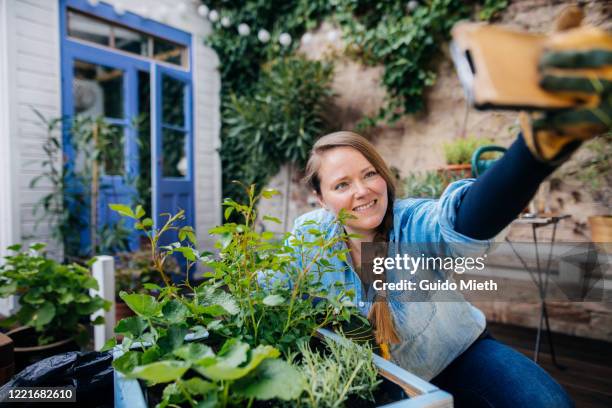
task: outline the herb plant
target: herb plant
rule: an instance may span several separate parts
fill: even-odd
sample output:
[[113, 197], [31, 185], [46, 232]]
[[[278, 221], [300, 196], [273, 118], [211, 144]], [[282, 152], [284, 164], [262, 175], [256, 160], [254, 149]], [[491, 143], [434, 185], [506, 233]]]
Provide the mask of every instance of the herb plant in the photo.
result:
[[[20, 307], [16, 314], [3, 321], [2, 326], [9, 327], [17, 323], [33, 327], [38, 334], [38, 344], [43, 345], [55, 341], [71, 337], [81, 345], [86, 344], [88, 337], [87, 329], [78, 323], [89, 322], [89, 316], [97, 310], [110, 308], [110, 303], [97, 296], [90, 296], [89, 289], [98, 289], [98, 284], [86, 268], [77, 264], [63, 265], [42, 255], [44, 244], [33, 244], [25, 251], [19, 244], [8, 248], [15, 254], [5, 257], [5, 265], [0, 266], [0, 298], [18, 294]], [[92, 324], [100, 324], [105, 321], [100, 315]]]

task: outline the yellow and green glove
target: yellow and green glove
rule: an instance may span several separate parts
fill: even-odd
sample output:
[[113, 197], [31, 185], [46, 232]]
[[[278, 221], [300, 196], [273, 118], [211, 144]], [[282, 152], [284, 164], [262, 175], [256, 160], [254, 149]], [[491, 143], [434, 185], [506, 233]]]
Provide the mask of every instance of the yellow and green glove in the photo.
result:
[[[578, 107], [559, 111], [540, 112], [531, 114], [522, 113], [519, 118], [525, 141], [532, 154], [539, 160], [553, 164], [559, 164], [568, 158], [584, 140], [609, 132], [612, 128], [612, 36], [604, 31], [593, 27], [582, 27], [569, 30], [556, 37], [552, 44], [554, 48], [544, 52], [541, 57], [539, 67], [542, 74], [540, 85], [543, 89], [576, 99]], [[562, 29], [572, 28], [566, 26]]]

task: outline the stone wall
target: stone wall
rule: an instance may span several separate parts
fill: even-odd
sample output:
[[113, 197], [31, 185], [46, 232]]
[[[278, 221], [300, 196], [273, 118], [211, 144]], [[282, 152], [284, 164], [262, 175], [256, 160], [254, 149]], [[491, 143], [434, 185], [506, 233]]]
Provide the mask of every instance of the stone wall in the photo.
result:
[[[445, 45], [438, 62], [436, 84], [427, 94], [427, 112], [404, 118], [393, 126], [378, 127], [365, 135], [373, 142], [389, 165], [396, 168], [401, 178], [411, 172], [435, 169], [444, 165], [442, 143], [461, 136], [465, 124], [465, 134], [493, 139], [497, 145], [509, 146], [517, 135], [516, 112], [492, 111], [481, 112], [467, 108], [461, 87], [449, 57], [448, 49]], [[309, 44], [302, 44], [302, 52], [310, 59], [333, 58], [335, 65], [333, 88], [336, 93], [334, 104], [328, 111], [333, 129], [353, 129], [362, 115], [376, 113], [386, 93], [379, 83], [382, 67], [365, 67], [345, 57], [338, 29], [328, 24], [323, 24], [314, 34]], [[590, 237], [587, 222], [588, 216], [609, 213], [612, 203], [595, 200], [587, 189], [573, 177], [569, 177], [563, 171], [577, 164], [588, 152], [582, 151], [553, 175], [556, 181], [544, 183], [538, 194], [536, 204], [541, 209], [571, 214], [570, 218], [560, 222], [556, 239], [569, 242], [588, 241]], [[550, 311], [552, 330], [589, 337], [612, 340], [612, 308], [610, 304], [575, 304], [555, 304]], [[262, 214], [287, 215], [285, 225], [290, 227], [297, 216], [316, 207], [316, 201], [302, 184], [300, 169], [284, 169], [270, 184], [281, 191], [283, 198], [275, 202], [266, 202], [260, 208]], [[513, 1], [501, 17], [501, 23], [517, 28], [537, 32], [551, 31], [553, 18], [567, 2], [543, 0]], [[480, 304], [490, 320], [535, 327], [539, 314], [537, 305], [510, 303]], [[612, 5], [605, 1], [591, 1], [586, 6], [587, 22], [611, 29], [612, 25]], [[512, 224], [503, 234], [514, 240], [531, 241], [531, 228]], [[539, 232], [542, 239], [550, 239], [550, 231], [543, 229]], [[281, 231], [281, 227], [266, 223], [264, 229]], [[602, 187], [609, 191], [611, 186]]]

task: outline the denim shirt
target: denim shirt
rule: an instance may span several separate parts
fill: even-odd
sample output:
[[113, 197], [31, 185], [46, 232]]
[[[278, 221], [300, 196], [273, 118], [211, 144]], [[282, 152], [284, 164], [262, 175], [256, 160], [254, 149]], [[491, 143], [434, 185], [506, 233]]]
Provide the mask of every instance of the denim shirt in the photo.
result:
[[[483, 313], [466, 301], [457, 292], [457, 301], [415, 301], [409, 301], [390, 296], [388, 301], [391, 309], [395, 327], [401, 342], [390, 346], [392, 361], [407, 370], [426, 380], [430, 380], [438, 374], [471, 345], [484, 330], [486, 323]], [[439, 200], [425, 199], [404, 199], [394, 201], [394, 225], [389, 237], [390, 251], [400, 243], [410, 243], [424, 253], [441, 255], [439, 251], [444, 251], [446, 256], [465, 256], [484, 253], [492, 242], [488, 240], [475, 240], [454, 231], [456, 213], [462, 198], [474, 180], [467, 179], [451, 183]], [[330, 260], [335, 270], [322, 275], [322, 282], [332, 291], [336, 282], [341, 282], [344, 289], [353, 289], [356, 295], [354, 301], [362, 314], [367, 315], [372, 303], [363, 293], [361, 283], [350, 262], [345, 262], [333, 256]], [[326, 210], [319, 209], [300, 216], [295, 222], [294, 234], [301, 235], [307, 240], [312, 224], [301, 226], [307, 221], [313, 220], [324, 230], [328, 230], [328, 239], [339, 233], [334, 214]]]

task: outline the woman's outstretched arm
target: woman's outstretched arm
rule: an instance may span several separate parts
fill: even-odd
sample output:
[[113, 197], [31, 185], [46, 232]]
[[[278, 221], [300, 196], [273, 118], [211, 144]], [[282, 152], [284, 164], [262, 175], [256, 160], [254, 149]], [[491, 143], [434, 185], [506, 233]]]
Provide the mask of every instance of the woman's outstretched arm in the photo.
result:
[[493, 237], [506, 227], [527, 205], [536, 192], [539, 185], [557, 167], [552, 165], [536, 160], [527, 147], [521, 134], [517, 139], [497, 162], [473, 183], [463, 199], [458, 210], [455, 225], [455, 230], [462, 234], [475, 239], [488, 239]]

